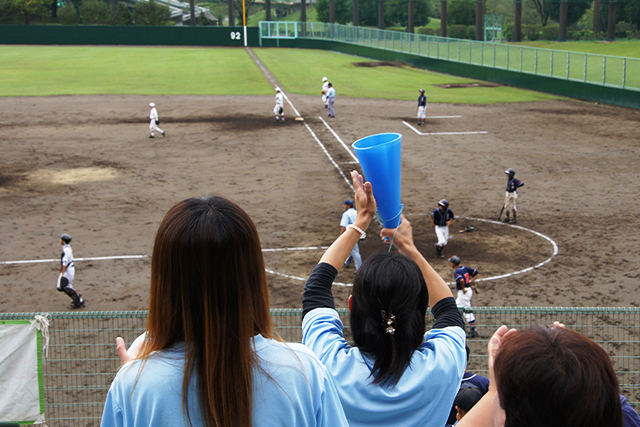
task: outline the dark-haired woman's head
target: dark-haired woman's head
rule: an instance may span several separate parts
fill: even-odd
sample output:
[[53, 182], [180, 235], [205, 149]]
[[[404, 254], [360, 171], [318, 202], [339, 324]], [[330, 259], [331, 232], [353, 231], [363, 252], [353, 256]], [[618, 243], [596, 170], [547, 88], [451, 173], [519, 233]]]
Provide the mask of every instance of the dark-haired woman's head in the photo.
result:
[[249, 331], [253, 334], [263, 332], [270, 333], [268, 291], [263, 258], [256, 226], [246, 212], [233, 202], [218, 196], [213, 196], [206, 198], [191, 198], [178, 203], [169, 210], [158, 229], [153, 250], [152, 263], [149, 318], [157, 329], [153, 331], [169, 341], [192, 341], [202, 334], [202, 327], [214, 321], [220, 334], [238, 334], [237, 330]]
[[[564, 427], [569, 426], [592, 427], [622, 427], [622, 416], [617, 377], [607, 353], [593, 341], [574, 331], [568, 329], [537, 326], [528, 330], [520, 331], [506, 339], [500, 347], [494, 366], [500, 406], [504, 411], [504, 427]], [[497, 413], [502, 414], [501, 409], [493, 406]], [[496, 425], [501, 425], [501, 421], [496, 419]]]
[[421, 270], [415, 262], [405, 256], [397, 254], [379, 253], [373, 255], [366, 260], [356, 274], [351, 299], [350, 297], [351, 325], [355, 344], [363, 352], [373, 356], [375, 360], [372, 372], [373, 383], [385, 385], [395, 385], [408, 365], [414, 352], [423, 343], [425, 330], [425, 317], [428, 304], [428, 292]]

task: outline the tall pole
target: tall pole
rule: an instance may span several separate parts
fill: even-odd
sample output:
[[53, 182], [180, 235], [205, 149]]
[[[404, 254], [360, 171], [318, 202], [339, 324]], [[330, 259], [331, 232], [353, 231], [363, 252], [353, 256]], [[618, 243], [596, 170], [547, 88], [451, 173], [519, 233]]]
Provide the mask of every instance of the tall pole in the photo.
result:
[[407, 32], [410, 33], [414, 33], [414, 22], [415, 4], [415, 0], [409, 0], [408, 3], [408, 25]]
[[302, 37], [306, 37], [306, 23], [307, 19], [306, 14], [306, 0], [301, 0], [301, 31], [301, 35]]
[[233, 0], [227, 0], [228, 2], [228, 16], [229, 26], [235, 26]]
[[483, 5], [483, 0], [476, 0], [476, 25], [475, 36], [477, 41], [481, 41], [484, 40], [483, 31], [484, 22]]
[[615, 41], [615, 34], [616, 12], [616, 7], [617, 3], [616, 0], [609, 0], [608, 24], [607, 33], [607, 41]]
[[358, 0], [353, 0], [353, 24], [354, 26], [358, 26], [359, 25], [358, 6]]
[[190, 5], [190, 25], [192, 26], [196, 26], [195, 9], [195, 7], [194, 0], [191, 0], [189, 1]]
[[446, 0], [440, 0], [440, 16], [441, 20], [440, 29], [440, 37], [446, 37], [447, 33], [447, 6]]
[[522, 11], [522, 0], [515, 0], [515, 4], [514, 31], [514, 40], [512, 41], [519, 42], [522, 40], [521, 35]]
[[597, 34], [603, 31], [602, 28], [602, 19], [600, 15], [601, 1], [602, 0], [594, 0], [593, 21], [593, 31], [596, 35]]
[[558, 41], [566, 41], [567, 31], [568, 5], [569, 6], [568, 0], [560, 0], [560, 9], [559, 36]]
[[271, 21], [271, 1], [269, 0], [265, 0], [266, 17], [265, 20], [267, 21]]
[[384, 23], [384, 4], [383, 0], [379, 0], [378, 3], [378, 27], [379, 29], [383, 29], [385, 28]]
[[245, 0], [242, 0], [243, 28], [243, 35], [244, 45], [246, 48], [247, 44], [247, 35], [246, 16], [246, 11]]
[[335, 0], [330, 0], [330, 13], [329, 22], [332, 24], [336, 23], [335, 22]]

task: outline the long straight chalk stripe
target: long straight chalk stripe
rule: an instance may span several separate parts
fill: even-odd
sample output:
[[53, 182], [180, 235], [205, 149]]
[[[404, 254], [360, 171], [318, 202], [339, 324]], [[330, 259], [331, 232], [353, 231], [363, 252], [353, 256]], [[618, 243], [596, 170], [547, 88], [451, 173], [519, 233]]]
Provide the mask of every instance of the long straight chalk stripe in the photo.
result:
[[294, 111], [297, 117], [300, 117], [300, 114], [288, 97], [284, 91], [281, 91], [281, 92], [288, 103]]
[[[131, 259], [135, 259], [148, 258], [148, 255], [125, 255], [123, 256], [113, 256], [93, 257], [75, 258], [73, 262], [111, 260]], [[8, 261], [0, 262], [0, 265], [29, 264], [43, 263], [56, 262], [60, 262], [60, 259], [40, 259], [36, 260], [30, 260]]]
[[359, 163], [358, 159], [355, 154], [344, 142], [322, 117], [318, 117], [333, 135], [341, 144], [349, 154], [355, 161], [355, 163]]
[[436, 119], [455, 118], [460, 118], [463, 116], [459, 115], [454, 115], [450, 116], [428, 116], [425, 118]]
[[351, 191], [356, 192], [352, 184], [342, 170], [329, 153], [325, 146], [321, 142], [313, 131], [306, 122], [305, 126], [319, 145], [325, 154], [329, 159], [334, 166], [339, 172], [351, 190]]
[[285, 248], [263, 249], [262, 248], [262, 252], [272, 252], [291, 251], [295, 251], [316, 250], [325, 250], [329, 248], [328, 246], [313, 246], [311, 247], [301, 247]]
[[416, 133], [421, 136], [438, 135], [470, 135], [485, 134], [489, 133], [486, 131], [472, 131], [450, 132], [423, 132], [419, 131], [414, 127], [410, 124], [405, 121], [401, 122], [411, 129]]

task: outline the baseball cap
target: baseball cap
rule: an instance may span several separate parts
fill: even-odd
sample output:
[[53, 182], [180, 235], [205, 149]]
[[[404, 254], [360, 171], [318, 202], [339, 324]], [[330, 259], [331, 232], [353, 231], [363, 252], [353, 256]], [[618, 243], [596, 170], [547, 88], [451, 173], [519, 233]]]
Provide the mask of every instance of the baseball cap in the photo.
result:
[[154, 102], [150, 102], [149, 105], [151, 107], [155, 107], [155, 103]]
[[472, 385], [467, 386], [463, 385], [459, 391], [454, 401], [454, 405], [466, 412], [467, 412], [482, 398], [483, 394], [481, 390], [477, 387]]
[[349, 206], [353, 207], [353, 205], [354, 205], [352, 200], [348, 199], [342, 204], [350, 205]]
[[282, 90], [278, 87], [274, 87], [276, 88], [274, 89], [277, 93], [278, 92]]
[[329, 79], [327, 77], [323, 77], [322, 80], [324, 82], [325, 82]]

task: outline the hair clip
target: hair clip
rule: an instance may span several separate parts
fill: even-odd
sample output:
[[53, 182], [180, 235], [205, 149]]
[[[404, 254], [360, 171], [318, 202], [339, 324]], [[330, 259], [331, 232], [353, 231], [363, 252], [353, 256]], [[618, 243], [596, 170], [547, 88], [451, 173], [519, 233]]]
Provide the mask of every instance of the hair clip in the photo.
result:
[[392, 335], [394, 334], [396, 329], [393, 325], [394, 325], [396, 320], [395, 316], [391, 314], [387, 314], [384, 310], [381, 310], [381, 314], [383, 319], [383, 324], [385, 327], [385, 332], [388, 334]]

